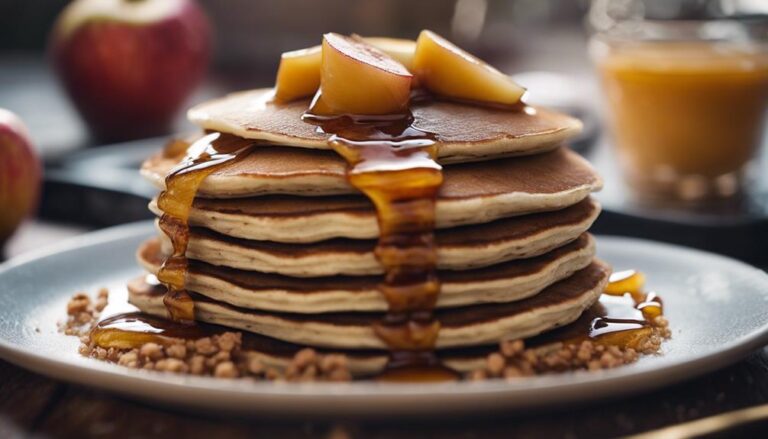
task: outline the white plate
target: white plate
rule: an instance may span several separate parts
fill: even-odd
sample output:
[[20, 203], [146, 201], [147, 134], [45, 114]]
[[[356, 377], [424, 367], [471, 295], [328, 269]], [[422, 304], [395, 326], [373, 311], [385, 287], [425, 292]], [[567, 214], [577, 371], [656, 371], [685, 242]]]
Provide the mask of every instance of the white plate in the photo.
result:
[[618, 269], [635, 268], [647, 274], [648, 288], [657, 291], [664, 300], [674, 337], [663, 345], [663, 355], [647, 357], [635, 364], [608, 371], [574, 373], [523, 379], [510, 383], [497, 381], [432, 384], [322, 383], [296, 384], [212, 379], [133, 370], [84, 358], [77, 354], [78, 339], [57, 333], [57, 321], [63, 321], [67, 299], [76, 291], [94, 292], [104, 285], [114, 293], [124, 291], [123, 283], [140, 272], [133, 255], [139, 243], [154, 232], [150, 221], [118, 227], [86, 235], [59, 246], [14, 260], [0, 266], [0, 357], [44, 375], [102, 388], [139, 398], [175, 405], [245, 413], [274, 413], [312, 415], [419, 415], [496, 410], [518, 410], [629, 394], [681, 381], [732, 363], [768, 342], [768, 274], [732, 259], [675, 246], [618, 237], [598, 237], [599, 256]]

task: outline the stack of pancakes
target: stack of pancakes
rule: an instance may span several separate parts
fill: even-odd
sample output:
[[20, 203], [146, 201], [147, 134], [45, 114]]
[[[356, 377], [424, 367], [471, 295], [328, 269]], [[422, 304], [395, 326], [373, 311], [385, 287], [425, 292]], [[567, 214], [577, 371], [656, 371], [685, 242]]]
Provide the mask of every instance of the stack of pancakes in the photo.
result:
[[[371, 202], [348, 183], [345, 173], [348, 164], [327, 145], [327, 136], [300, 118], [310, 103], [271, 104], [269, 90], [256, 90], [232, 95], [191, 109], [188, 117], [204, 130], [252, 140], [257, 144], [248, 156], [210, 174], [201, 184], [191, 211], [186, 284], [195, 302], [196, 319], [265, 336], [264, 361], [279, 366], [291, 349], [308, 346], [324, 350], [347, 352], [353, 374], [372, 374], [386, 365], [387, 347], [371, 326], [387, 312], [387, 302], [377, 289], [383, 270], [373, 252], [378, 236], [377, 214]], [[561, 144], [581, 129], [578, 120], [542, 109], [510, 111], [431, 100], [412, 107], [414, 125], [437, 135], [444, 180], [436, 204], [438, 266], [442, 289], [434, 316], [442, 323], [435, 349], [446, 364], [461, 371], [476, 366], [484, 348], [504, 340], [530, 337], [574, 321], [596, 301], [608, 279], [609, 267], [594, 259], [595, 243], [587, 231], [601, 209], [588, 195], [603, 184], [588, 163]], [[165, 316], [161, 287], [141, 280], [130, 284], [130, 301], [146, 313]], [[173, 246], [160, 230], [157, 238], [146, 242], [139, 250], [139, 261], [151, 273], [156, 273]], [[165, 153], [149, 158], [142, 167], [143, 175], [163, 190], [166, 175], [182, 159]], [[149, 208], [159, 216], [163, 214], [154, 200]]]

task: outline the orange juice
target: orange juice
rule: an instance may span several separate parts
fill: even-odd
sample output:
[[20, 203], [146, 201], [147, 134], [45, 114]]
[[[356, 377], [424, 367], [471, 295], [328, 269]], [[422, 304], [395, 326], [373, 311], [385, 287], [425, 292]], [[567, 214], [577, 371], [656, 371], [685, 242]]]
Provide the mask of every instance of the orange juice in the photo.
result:
[[754, 155], [761, 140], [768, 96], [768, 56], [763, 49], [738, 47], [733, 44], [702, 42], [637, 42], [612, 45], [597, 61], [608, 103], [609, 117], [612, 121], [614, 140], [619, 151], [625, 173], [631, 183], [642, 192], [671, 192], [684, 198], [707, 197], [724, 185], [720, 192], [733, 192], [742, 170]]

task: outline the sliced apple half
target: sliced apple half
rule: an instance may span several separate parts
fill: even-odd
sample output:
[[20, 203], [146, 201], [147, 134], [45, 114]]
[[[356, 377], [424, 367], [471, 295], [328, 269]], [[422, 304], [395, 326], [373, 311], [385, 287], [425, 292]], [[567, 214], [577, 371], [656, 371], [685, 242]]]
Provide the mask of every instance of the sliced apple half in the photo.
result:
[[322, 46], [321, 81], [320, 91], [310, 111], [315, 114], [330, 115], [352, 114], [375, 115], [401, 113], [407, 110], [410, 94], [412, 75], [403, 65], [381, 51], [361, 40], [333, 33], [324, 34]]
[[278, 69], [275, 90], [275, 100], [279, 102], [288, 102], [293, 100], [311, 96], [316, 92], [320, 85], [320, 72], [322, 56], [322, 51], [321, 46], [315, 46], [310, 48], [282, 53], [280, 64]]
[[401, 39], [381, 37], [362, 37], [363, 41], [379, 49], [403, 65], [407, 69], [412, 72], [413, 62], [416, 46], [416, 41], [407, 39]]
[[[279, 102], [286, 102], [311, 96], [316, 92], [320, 84], [321, 56], [321, 45], [288, 52], [282, 54], [275, 87], [275, 99]], [[379, 37], [363, 37], [362, 40], [380, 50], [402, 64], [410, 71], [412, 67], [416, 44], [414, 40]]]
[[417, 77], [420, 85], [438, 95], [465, 100], [485, 102], [494, 104], [509, 105], [518, 103], [526, 90], [514, 82], [511, 78], [431, 31], [425, 30], [420, 33], [417, 41], [412, 70]]

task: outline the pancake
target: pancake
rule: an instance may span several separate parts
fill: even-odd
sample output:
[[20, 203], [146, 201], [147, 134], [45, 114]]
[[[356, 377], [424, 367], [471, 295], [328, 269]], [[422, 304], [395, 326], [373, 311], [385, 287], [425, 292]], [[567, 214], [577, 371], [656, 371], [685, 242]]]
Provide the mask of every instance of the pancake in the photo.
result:
[[[577, 203], [602, 186], [602, 182], [588, 163], [578, 155], [564, 147], [554, 151], [534, 156], [449, 166], [444, 169], [444, 183], [439, 192], [436, 208], [437, 228], [483, 223], [505, 217], [535, 212], [557, 210]], [[378, 237], [378, 224], [372, 204], [366, 197], [344, 195], [317, 197], [305, 197], [286, 195], [266, 195], [241, 199], [222, 199], [196, 198], [189, 220], [191, 225], [205, 227], [227, 235], [248, 239], [284, 242], [311, 242], [338, 237], [372, 239]], [[283, 174], [286, 165], [275, 158], [274, 163], [283, 170], [274, 169], [269, 160], [262, 164], [255, 156], [247, 167], [249, 175], [238, 177], [245, 186], [235, 188], [230, 182], [222, 185], [235, 193], [261, 193], [263, 183], [258, 180], [263, 177], [289, 188], [291, 177], [275, 177]], [[334, 158], [338, 163], [332, 168], [319, 168], [316, 174], [325, 178], [330, 175], [342, 185], [347, 185], [344, 173], [345, 165], [340, 158]], [[312, 174], [312, 162], [296, 162], [296, 173], [303, 175]], [[227, 196], [224, 192], [213, 191], [222, 180], [214, 179], [209, 184], [207, 196]], [[145, 173], [150, 176], [161, 187], [166, 168]], [[162, 213], [153, 201], [149, 207], [158, 215]], [[269, 188], [277, 190], [271, 182]]]
[[[341, 276], [307, 279], [226, 268], [191, 260], [186, 277], [186, 287], [212, 299], [243, 308], [296, 313], [318, 313], [348, 311], [386, 311], [387, 303], [376, 287], [382, 280], [380, 276]], [[444, 271], [440, 273], [442, 288], [436, 307], [441, 308], [463, 306], [484, 303], [503, 303], [525, 299], [538, 293], [543, 289], [585, 267], [591, 262], [595, 252], [594, 240], [585, 233], [573, 242], [538, 257], [504, 263], [481, 269], [461, 271]], [[138, 261], [148, 272], [156, 274], [164, 259], [157, 239], [152, 239], [142, 244], [137, 254]]]
[[[494, 349], [486, 347], [458, 349], [451, 350], [444, 354], [438, 352], [436, 356], [442, 364], [460, 373], [464, 373], [484, 367], [487, 363], [487, 357]], [[352, 352], [345, 352], [349, 372], [356, 378], [363, 378], [375, 375], [383, 371], [390, 357], [386, 352], [378, 351], [371, 351], [362, 353]], [[290, 365], [293, 355], [303, 347], [292, 344], [284, 343], [292, 348], [284, 350], [257, 349], [246, 352], [248, 358], [256, 357], [264, 367], [282, 370]], [[322, 353], [327, 350], [320, 349], [318, 352]]]
[[[573, 192], [600, 189], [602, 181], [588, 162], [567, 148], [558, 148], [551, 152], [531, 156], [502, 159], [479, 163], [466, 163], [444, 167], [444, 182], [440, 190], [439, 197], [444, 200], [461, 200], [515, 194], [520, 203], [536, 206], [546, 203], [547, 199], [561, 197]], [[346, 180], [346, 162], [334, 152], [270, 146], [257, 146], [244, 159], [215, 171], [203, 181], [198, 191], [199, 197], [212, 198], [233, 198], [272, 194], [283, 194], [309, 196], [349, 194], [359, 193]], [[165, 177], [179, 160], [158, 154], [146, 160], [142, 166], [142, 175], [160, 189], [164, 189]]]
[[[503, 304], [490, 304], [439, 310], [434, 315], [442, 323], [436, 345], [437, 349], [495, 344], [504, 339], [513, 339], [529, 337], [574, 321], [598, 299], [608, 281], [610, 269], [606, 264], [596, 261], [567, 278], [548, 287], [538, 294], [525, 300]], [[387, 349], [386, 345], [376, 336], [371, 324], [381, 318], [383, 313], [289, 314], [244, 309], [218, 302], [198, 294], [192, 294], [197, 320], [252, 332], [297, 344], [340, 349]], [[142, 311], [157, 316], [166, 316], [166, 310], [163, 304], [164, 287], [147, 285], [143, 277], [129, 284], [129, 301]]]
[[[296, 353], [307, 347], [250, 332], [241, 332], [241, 348], [239, 354], [244, 356], [247, 361], [255, 357], [266, 367], [282, 370], [289, 366]], [[444, 350], [436, 353], [436, 357], [455, 370], [461, 372], [466, 372], [484, 366], [487, 355], [498, 348], [494, 346], [485, 346]], [[389, 353], [379, 350], [360, 349], [356, 350], [345, 350], [344, 354], [349, 372], [356, 377], [367, 377], [382, 371], [388, 362]], [[227, 327], [199, 322], [190, 331], [174, 329], [163, 334], [170, 338], [177, 336], [195, 338], [224, 333], [233, 330]], [[146, 322], [150, 327], [161, 328], [167, 327], [167, 320], [163, 317], [155, 316], [140, 312], [131, 312], [115, 316], [122, 320], [135, 320]], [[104, 348], [130, 349], [131, 343], [116, 337], [109, 337], [109, 340], [102, 340]], [[149, 285], [141, 279], [136, 279], [128, 284], [133, 285], [135, 290], [144, 290], [150, 294], [155, 280], [151, 280]], [[338, 350], [317, 348], [316, 352], [321, 355], [332, 354], [339, 354]]]
[[[599, 205], [591, 199], [587, 199], [560, 211], [533, 214], [498, 220], [490, 223], [439, 230], [435, 233], [438, 255], [438, 268], [446, 270], [462, 270], [482, 267], [510, 260], [538, 256], [563, 245], [575, 239], [587, 230], [598, 216], [600, 209]], [[255, 241], [227, 236], [204, 228], [191, 228], [187, 253], [188, 257], [221, 266], [266, 273], [275, 273], [298, 277], [316, 277], [338, 275], [368, 275], [381, 274], [384, 270], [374, 255], [376, 240], [355, 240], [339, 238], [308, 244], [290, 244], [265, 241]], [[158, 230], [166, 254], [170, 253], [171, 246], [170, 241], [162, 231]]]
[[[511, 111], [480, 106], [439, 101], [413, 102], [411, 108], [416, 127], [436, 134], [440, 143], [438, 158], [443, 163], [450, 163], [481, 160], [493, 157], [536, 153], [554, 148], [564, 140], [580, 133], [581, 123], [574, 118], [547, 110], [528, 107], [523, 111]], [[188, 111], [188, 120], [206, 130], [211, 130], [280, 145], [317, 149], [331, 149], [327, 143], [327, 135], [317, 131], [316, 127], [303, 121], [302, 116], [309, 107], [310, 101], [304, 100], [278, 105], [271, 103], [273, 89], [258, 89], [236, 93], [195, 106]]]
[[[278, 340], [250, 332], [243, 332], [243, 352], [249, 357], [257, 357], [263, 365], [283, 370], [290, 364], [293, 357], [303, 346]], [[599, 301], [583, 312], [579, 318], [569, 324], [524, 340], [528, 349], [550, 352], [553, 346], [566, 340], [584, 336], [586, 330], [594, 319], [606, 315], [606, 310]], [[482, 368], [487, 365], [487, 355], [498, 350], [496, 345], [467, 347], [440, 350], [435, 353], [437, 358], [445, 365], [456, 371], [463, 373]], [[353, 376], [359, 378], [369, 377], [383, 371], [389, 359], [388, 353], [378, 350], [344, 350], [347, 359], [348, 369]], [[319, 354], [337, 353], [338, 351], [321, 348], [315, 348]], [[141, 280], [136, 280], [133, 285], [141, 285]], [[220, 327], [223, 332], [228, 328]]]
[[[274, 368], [282, 370], [289, 366], [293, 357], [303, 346], [252, 333], [246, 332], [243, 336], [242, 349], [247, 358], [258, 358], [262, 365], [268, 368]], [[446, 366], [461, 373], [467, 372], [483, 367], [486, 363], [487, 355], [495, 350], [494, 346], [489, 347], [474, 347], [444, 350], [436, 353], [437, 358]], [[348, 350], [344, 352], [349, 372], [355, 377], [369, 377], [383, 371], [389, 359], [388, 353], [380, 350]], [[331, 350], [318, 348], [315, 350], [320, 354], [330, 354], [339, 352]], [[221, 327], [222, 331], [228, 328]]]

